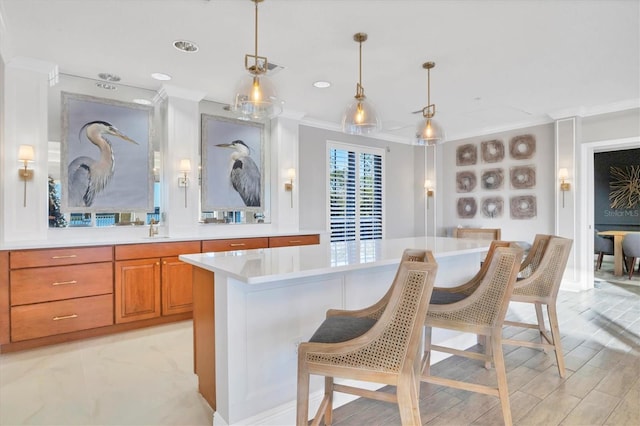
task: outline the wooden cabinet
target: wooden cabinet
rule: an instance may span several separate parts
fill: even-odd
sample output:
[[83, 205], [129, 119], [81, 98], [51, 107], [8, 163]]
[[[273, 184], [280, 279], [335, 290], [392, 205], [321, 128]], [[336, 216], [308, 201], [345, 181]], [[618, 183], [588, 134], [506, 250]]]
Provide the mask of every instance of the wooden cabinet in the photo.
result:
[[269, 248], [292, 246], [310, 245], [319, 244], [319, 234], [314, 234], [312, 235], [299, 235], [287, 236], [269, 237]]
[[[318, 234], [270, 237], [238, 238], [173, 242], [159, 240], [138, 244], [9, 250], [0, 251], [0, 352], [25, 349], [192, 318], [193, 308], [193, 284], [194, 268], [177, 257], [182, 254], [241, 250], [311, 244], [319, 244]], [[213, 292], [213, 286], [207, 290]]]
[[9, 253], [10, 324], [10, 341], [15, 342], [106, 326], [113, 325], [113, 291], [112, 246], [94, 247], [13, 251]]
[[192, 311], [193, 307], [193, 293], [192, 289], [193, 273], [193, 266], [179, 260], [178, 257], [162, 258], [161, 270], [162, 292], [162, 315], [168, 315]]
[[155, 258], [138, 260], [116, 261], [115, 266], [115, 322], [119, 324], [134, 321], [159, 317], [161, 313], [160, 308], [160, 258]]
[[180, 261], [177, 256], [181, 254], [196, 253], [200, 252], [200, 241], [174, 242], [147, 244], [120, 245], [115, 247], [115, 269], [116, 273], [115, 282], [115, 323], [124, 323], [160, 317], [160, 316], [188, 312], [192, 311], [192, 266]]

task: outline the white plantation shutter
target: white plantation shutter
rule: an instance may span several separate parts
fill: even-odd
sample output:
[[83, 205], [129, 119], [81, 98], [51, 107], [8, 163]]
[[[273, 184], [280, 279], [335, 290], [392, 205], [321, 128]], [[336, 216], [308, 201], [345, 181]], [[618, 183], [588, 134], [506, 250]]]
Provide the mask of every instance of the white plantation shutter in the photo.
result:
[[381, 239], [383, 235], [383, 174], [383, 156], [381, 152], [361, 147], [331, 144], [329, 148], [329, 208], [331, 235], [331, 241], [349, 241], [361, 239]]

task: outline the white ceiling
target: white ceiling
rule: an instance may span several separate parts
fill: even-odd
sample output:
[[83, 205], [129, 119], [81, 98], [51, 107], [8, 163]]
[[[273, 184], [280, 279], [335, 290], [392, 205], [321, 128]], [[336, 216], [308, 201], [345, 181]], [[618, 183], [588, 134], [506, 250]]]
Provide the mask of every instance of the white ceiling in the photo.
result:
[[[554, 117], [615, 111], [640, 106], [640, 0], [500, 0], [265, 0], [259, 7], [259, 54], [284, 68], [272, 76], [288, 113], [303, 113], [306, 121], [339, 125], [343, 108], [353, 97], [358, 76], [358, 44], [352, 40], [355, 32], [366, 32], [370, 38], [363, 45], [363, 84], [367, 96], [381, 113], [385, 136], [410, 141], [419, 116], [411, 113], [427, 105], [427, 75], [421, 64], [429, 60], [437, 63], [431, 74], [431, 99], [437, 106], [436, 118], [444, 125], [449, 140], [545, 122]], [[244, 54], [254, 52], [254, 4], [248, 0], [0, 0], [0, 45], [5, 62], [19, 55], [57, 63], [61, 72], [95, 79], [100, 71], [121, 75], [123, 84], [158, 90], [162, 84], [149, 76], [154, 71], [173, 75], [171, 85], [204, 92], [207, 100], [230, 102], [238, 79], [244, 72]], [[198, 53], [178, 52], [171, 44], [176, 39], [191, 40], [200, 46]], [[312, 87], [313, 82], [320, 79], [332, 82], [331, 88], [322, 90]]]

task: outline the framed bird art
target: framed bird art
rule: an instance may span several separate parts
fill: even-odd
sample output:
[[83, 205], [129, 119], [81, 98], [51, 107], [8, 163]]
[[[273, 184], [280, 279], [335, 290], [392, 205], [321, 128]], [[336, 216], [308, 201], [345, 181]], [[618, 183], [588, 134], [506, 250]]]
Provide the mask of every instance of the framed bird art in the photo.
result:
[[82, 213], [124, 211], [153, 211], [153, 154], [151, 142], [152, 128], [152, 107], [84, 95], [62, 92], [61, 191], [61, 198], [63, 211]]
[[264, 211], [265, 178], [264, 155], [264, 124], [256, 122], [203, 114], [201, 118], [202, 156], [202, 211], [226, 210], [233, 211], [260, 212]]

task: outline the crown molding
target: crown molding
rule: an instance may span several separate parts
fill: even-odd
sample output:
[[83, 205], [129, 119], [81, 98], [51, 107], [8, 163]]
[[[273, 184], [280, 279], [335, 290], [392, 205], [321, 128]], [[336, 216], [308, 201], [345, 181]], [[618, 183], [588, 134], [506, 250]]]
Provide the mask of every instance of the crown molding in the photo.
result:
[[561, 109], [553, 111], [547, 114], [553, 119], [556, 120], [563, 118], [574, 116], [581, 117], [587, 117], [623, 111], [633, 109], [640, 108], [640, 98], [632, 98], [607, 104], [588, 107], [578, 107]]
[[[343, 133], [341, 125], [336, 123], [308, 117], [303, 118], [300, 123], [300, 124], [305, 126]], [[411, 145], [416, 145], [409, 139], [403, 137], [382, 132], [363, 135], [349, 135], [352, 136], [357, 136], [380, 140], [390, 142], [401, 143]]]

